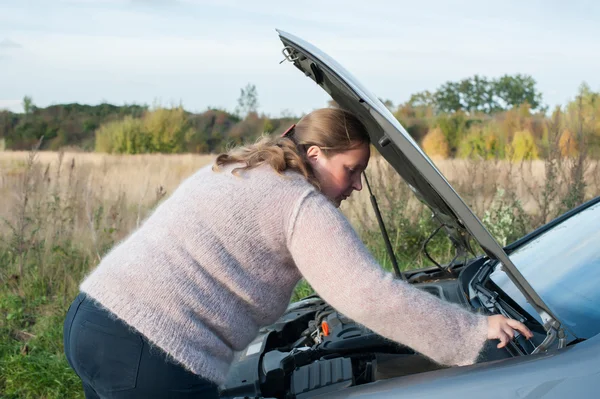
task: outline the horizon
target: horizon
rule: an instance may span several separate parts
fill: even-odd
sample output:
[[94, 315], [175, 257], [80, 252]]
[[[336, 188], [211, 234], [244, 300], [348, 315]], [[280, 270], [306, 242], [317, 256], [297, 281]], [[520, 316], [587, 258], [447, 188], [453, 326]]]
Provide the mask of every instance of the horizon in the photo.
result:
[[532, 75], [548, 109], [565, 105], [574, 98], [580, 85], [585, 82], [595, 91], [600, 90], [600, 55], [592, 51], [600, 34], [600, 5], [583, 0], [569, 4], [537, 1], [525, 4], [509, 1], [499, 5], [481, 4], [472, 0], [462, 1], [459, 6], [433, 0], [403, 5], [380, 1], [366, 8], [359, 2], [327, 3], [308, 1], [299, 7], [268, 0], [253, 3], [209, 0], [63, 0], [50, 3], [33, 0], [23, 4], [12, 2], [0, 4], [0, 107], [22, 113], [22, 97], [31, 96], [35, 105], [44, 108], [50, 105], [73, 103], [96, 105], [104, 102], [115, 105], [181, 105], [190, 112], [198, 113], [212, 107], [233, 112], [241, 89], [249, 83], [257, 87], [260, 114], [276, 117], [286, 114], [298, 115], [326, 106], [329, 95], [287, 63], [280, 64], [282, 46], [275, 29], [287, 31], [306, 40], [336, 59], [378, 97], [391, 100], [396, 106], [406, 102], [412, 94], [426, 90], [433, 91], [447, 81], [455, 81], [478, 74], [490, 78], [520, 73]]

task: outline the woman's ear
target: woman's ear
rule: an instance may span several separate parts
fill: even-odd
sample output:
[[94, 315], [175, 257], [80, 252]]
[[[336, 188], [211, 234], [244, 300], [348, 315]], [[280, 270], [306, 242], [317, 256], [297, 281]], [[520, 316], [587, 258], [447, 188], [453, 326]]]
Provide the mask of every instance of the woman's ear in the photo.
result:
[[320, 147], [319, 147], [315, 145], [311, 145], [307, 150], [306, 154], [308, 161], [312, 164], [310, 165], [315, 165], [318, 160], [322, 155], [322, 151], [321, 151]]

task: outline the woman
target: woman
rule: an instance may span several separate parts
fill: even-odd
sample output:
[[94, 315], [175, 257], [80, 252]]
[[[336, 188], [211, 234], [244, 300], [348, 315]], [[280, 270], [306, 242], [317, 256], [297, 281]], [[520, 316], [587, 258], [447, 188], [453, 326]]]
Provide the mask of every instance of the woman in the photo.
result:
[[381, 269], [337, 208], [352, 192], [361, 190], [361, 175], [370, 159], [369, 138], [363, 124], [351, 113], [338, 109], [320, 109], [307, 115], [281, 137], [268, 139], [217, 157], [215, 166], [203, 168], [185, 181], [136, 231], [110, 251], [80, 286], [81, 293], [71, 306], [65, 322], [65, 351], [70, 364], [81, 378], [87, 398], [218, 397], [217, 384], [224, 382], [234, 351], [242, 350], [252, 341], [260, 327], [273, 323], [284, 312], [297, 282], [303, 275], [322, 298], [342, 313], [387, 338], [404, 344], [444, 365], [466, 365], [474, 362], [487, 339], [501, 339], [500, 347], [506, 345], [516, 329], [529, 338], [532, 334], [522, 323], [499, 316], [479, 316], [418, 290]]

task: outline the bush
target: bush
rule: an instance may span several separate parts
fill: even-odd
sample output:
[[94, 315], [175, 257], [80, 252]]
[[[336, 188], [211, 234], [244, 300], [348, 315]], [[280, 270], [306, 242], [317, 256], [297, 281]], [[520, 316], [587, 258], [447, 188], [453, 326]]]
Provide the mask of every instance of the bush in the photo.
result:
[[144, 132], [142, 120], [128, 116], [122, 120], [110, 122], [101, 126], [96, 133], [96, 139], [95, 148], [96, 152], [135, 154], [148, 152], [151, 148], [151, 141], [149, 136]]
[[488, 159], [497, 158], [495, 159], [500, 159], [504, 158], [505, 154], [504, 147], [499, 137], [495, 133], [491, 132], [485, 135], [485, 145], [486, 151], [488, 155]]
[[513, 140], [506, 152], [511, 161], [534, 160], [539, 158], [537, 146], [536, 145], [533, 136], [530, 131], [526, 130], [514, 132]]
[[122, 120], [110, 122], [101, 126], [96, 133], [96, 151], [112, 153], [136, 154], [156, 152], [167, 153], [179, 153], [184, 151], [186, 140], [190, 137], [191, 127], [188, 118], [182, 107], [170, 109], [159, 108], [145, 114], [141, 119], [128, 116]]
[[476, 125], [470, 128], [468, 133], [460, 142], [457, 154], [460, 158], [482, 159], [486, 160], [495, 159], [502, 159], [505, 155], [504, 147], [498, 127], [494, 121], [490, 121], [489, 123]]
[[576, 157], [578, 154], [578, 145], [575, 137], [569, 129], [565, 129], [560, 136], [558, 146], [559, 144], [560, 153], [562, 157]]
[[189, 119], [192, 129], [189, 130], [187, 140], [187, 151], [201, 153], [211, 153], [220, 152], [223, 148], [226, 134], [240, 119], [224, 111], [216, 109], [211, 109], [201, 114], [190, 115]]
[[488, 152], [486, 146], [486, 141], [481, 131], [477, 129], [478, 130], [473, 130], [465, 137], [461, 140], [458, 149], [457, 157], [464, 158], [479, 158], [486, 159], [488, 156]]
[[498, 189], [495, 197], [489, 209], [485, 211], [482, 222], [499, 243], [504, 246], [523, 236], [527, 231], [527, 225], [524, 211], [520, 201], [516, 199], [507, 198], [503, 189]]
[[185, 139], [189, 135], [191, 128], [188, 118], [182, 107], [171, 109], [159, 108], [143, 116], [143, 128], [144, 134], [150, 138], [151, 145], [149, 149], [141, 147], [147, 151], [144, 152], [178, 153], [183, 152]]
[[443, 133], [449, 148], [449, 156], [454, 156], [458, 148], [459, 143], [465, 134], [467, 128], [468, 122], [466, 115], [462, 112], [457, 112], [453, 114], [441, 114], [436, 121], [436, 125]]
[[450, 153], [449, 145], [446, 137], [440, 128], [434, 128], [427, 133], [424, 138], [422, 143], [422, 147], [426, 154], [431, 157], [444, 158], [444, 159], [449, 157]]

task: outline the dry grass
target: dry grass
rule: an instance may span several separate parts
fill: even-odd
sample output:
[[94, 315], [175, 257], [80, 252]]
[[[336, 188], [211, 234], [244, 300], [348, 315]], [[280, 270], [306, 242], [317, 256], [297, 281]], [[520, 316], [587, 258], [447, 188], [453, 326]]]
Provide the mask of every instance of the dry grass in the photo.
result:
[[[37, 197], [38, 202], [49, 194], [60, 194], [63, 199], [73, 195], [82, 202], [101, 204], [111, 204], [123, 200], [130, 207], [137, 207], [140, 211], [156, 202], [157, 198], [172, 193], [181, 181], [198, 169], [208, 164], [215, 158], [211, 155], [166, 155], [162, 154], [144, 155], [116, 155], [85, 153], [70, 153], [38, 152], [33, 167], [39, 172], [32, 174], [38, 181], [29, 182], [37, 187], [29, 194]], [[12, 220], [15, 215], [14, 210], [23, 203], [23, 186], [29, 152], [0, 152], [0, 196], [2, 203], [0, 210], [0, 219]], [[137, 222], [138, 214], [134, 212], [134, 217]], [[43, 177], [44, 181], [39, 181]]]
[[[213, 155], [109, 155], [103, 154], [38, 152], [33, 163], [28, 152], [0, 152], [0, 222], [0, 235], [19, 237], [18, 242], [9, 244], [18, 249], [31, 247], [31, 242], [42, 240], [47, 243], [68, 241], [84, 252], [89, 259], [99, 260], [109, 248], [139, 226], [156, 204], [175, 190], [182, 181], [198, 169], [212, 162]], [[519, 211], [527, 221], [524, 229], [531, 230], [575, 205], [564, 202], [572, 189], [571, 174], [573, 160], [559, 159], [554, 168], [556, 175], [550, 183], [547, 177], [548, 163], [544, 161], [529, 161], [514, 163], [498, 160], [478, 161], [477, 160], [434, 160], [435, 164], [480, 219], [491, 209], [499, 191], [505, 192], [502, 202], [511, 208], [518, 201]], [[387, 223], [395, 230], [419, 226], [419, 218], [424, 218], [423, 207], [397, 173], [379, 156], [374, 156], [367, 171], [372, 186]], [[341, 206], [358, 231], [377, 231], [377, 226], [367, 190], [362, 190]], [[587, 159], [584, 168], [585, 191], [584, 200], [600, 195], [600, 166], [598, 161]], [[397, 246], [408, 238], [397, 232]], [[46, 260], [43, 256], [37, 264], [43, 265]], [[33, 234], [29, 239], [25, 235], [26, 230]]]
[[[524, 211], [532, 217], [541, 217], [540, 222], [548, 221], [548, 218], [560, 211], [560, 199], [564, 198], [569, 187], [570, 178], [568, 174], [572, 160], [566, 159], [560, 160], [557, 166], [558, 174], [556, 182], [547, 188], [546, 170], [547, 166], [544, 160], [524, 161], [517, 163], [501, 160], [478, 161], [461, 159], [433, 159], [435, 165], [479, 218], [488, 210], [500, 190], [514, 196], [521, 204]], [[393, 169], [380, 157], [372, 157], [367, 173], [376, 196], [381, 206], [402, 202], [406, 203], [405, 209], [409, 213], [419, 211], [420, 203]], [[355, 194], [342, 208], [354, 221], [358, 220], [362, 223], [372, 221], [370, 227], [374, 226], [374, 213], [370, 210], [371, 206], [367, 189]], [[588, 160], [585, 166], [585, 200], [600, 195], [600, 161]], [[555, 191], [556, 196], [546, 216], [542, 216], [544, 190]]]
[[[211, 162], [214, 157], [209, 155], [148, 155], [122, 156], [82, 153], [61, 153], [39, 152], [31, 159], [33, 153], [21, 152], [0, 152], [0, 238], [15, 237], [12, 242], [6, 243], [22, 264], [31, 261], [31, 250], [36, 242], [44, 242], [47, 251], [53, 250], [57, 244], [66, 242], [84, 253], [88, 258], [99, 260], [110, 245], [124, 237], [141, 223], [158, 201], [173, 192], [180, 182], [199, 168]], [[45, 265], [50, 254], [44, 253], [35, 263], [43, 269], [49, 270]], [[76, 280], [65, 284], [69, 286], [77, 285]]]
[[[548, 165], [544, 160], [523, 161], [516, 163], [503, 160], [473, 161], [461, 159], [455, 160], [437, 160], [436, 165], [457, 191], [480, 217], [489, 207], [496, 193], [501, 189], [513, 194], [521, 203], [524, 211], [531, 215], [538, 215], [541, 211], [541, 197], [548, 181], [546, 169]], [[556, 182], [547, 190], [556, 190], [556, 199], [564, 198], [572, 180], [569, 174], [574, 161], [570, 159], [563, 159], [558, 161]], [[584, 198], [590, 199], [600, 194], [600, 164], [596, 161], [588, 160], [585, 166], [584, 180], [586, 184]], [[559, 209], [551, 209], [555, 211]]]
[[[178, 155], [150, 154], [142, 155], [116, 155], [70, 152], [61, 154], [53, 152], [38, 152], [35, 168], [40, 169], [38, 175], [46, 177], [45, 191], [58, 191], [64, 195], [67, 189], [88, 203], [107, 204], [123, 201], [130, 212], [125, 216], [125, 225], [133, 226], [139, 223], [140, 213], [165, 195], [171, 194], [181, 182], [199, 168], [211, 163], [215, 156], [190, 154]], [[498, 190], [503, 189], [515, 194], [527, 213], [534, 215], [540, 212], [540, 196], [546, 181], [545, 161], [541, 160], [513, 163], [501, 160], [477, 161], [458, 159], [435, 159], [435, 164], [453, 186], [479, 217], [488, 209]], [[29, 152], [0, 152], [0, 197], [2, 201], [0, 217], [9, 220], [15, 218], [15, 210], [23, 199], [20, 195]], [[416, 209], [420, 204], [396, 174], [381, 157], [374, 156], [367, 171], [377, 196], [396, 197], [387, 199], [388, 203], [400, 200], [408, 202], [407, 209]], [[368, 214], [370, 220], [374, 220], [367, 191], [363, 190], [341, 207], [355, 223], [366, 221], [358, 214]], [[586, 198], [591, 198], [600, 194], [600, 166], [598, 161], [588, 161], [585, 171]], [[29, 195], [47, 195], [37, 189]], [[559, 180], [568, 180], [568, 176], [559, 176]], [[555, 188], [560, 191], [560, 181]]]
[[[69, 174], [69, 169], [73, 167], [77, 172], [77, 179], [84, 179], [96, 195], [108, 200], [115, 200], [124, 194], [130, 202], [135, 204], [146, 202], [153, 191], [162, 187], [166, 193], [172, 192], [184, 178], [190, 175], [199, 168], [208, 164], [215, 158], [211, 155], [197, 155], [193, 154], [175, 155], [155, 154], [133, 155], [116, 155], [75, 152], [65, 152], [61, 160], [57, 152], [39, 152], [36, 157], [37, 167], [44, 169], [44, 173], [52, 178], [57, 175], [57, 168], [60, 162], [60, 167], [61, 184], [65, 184]], [[23, 175], [29, 152], [0, 152], [0, 193], [4, 198], [14, 187], [14, 183]]]

